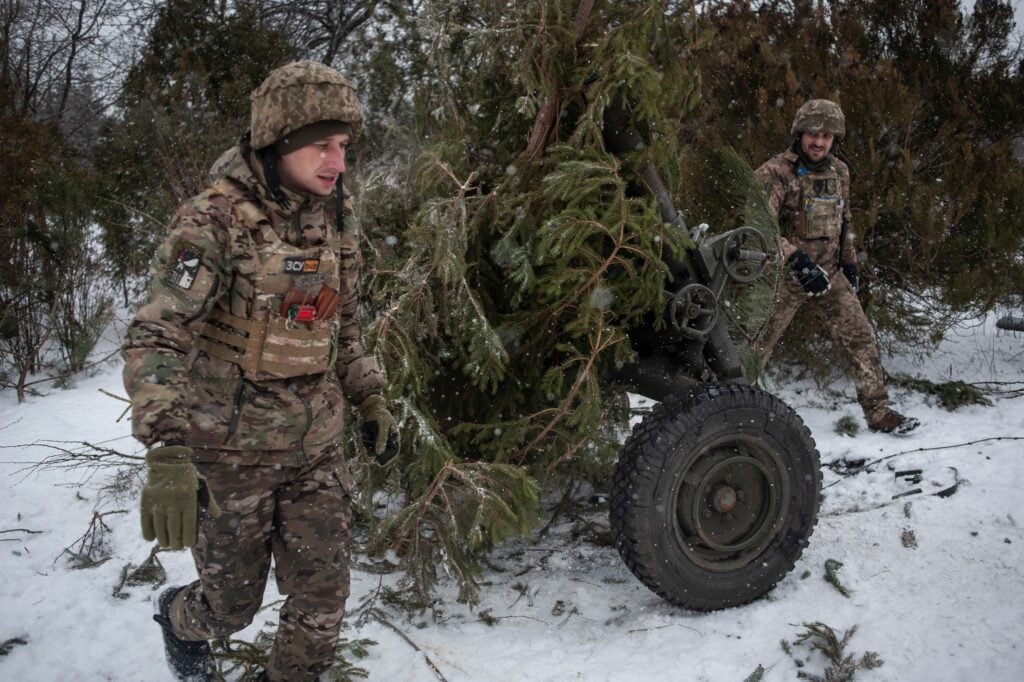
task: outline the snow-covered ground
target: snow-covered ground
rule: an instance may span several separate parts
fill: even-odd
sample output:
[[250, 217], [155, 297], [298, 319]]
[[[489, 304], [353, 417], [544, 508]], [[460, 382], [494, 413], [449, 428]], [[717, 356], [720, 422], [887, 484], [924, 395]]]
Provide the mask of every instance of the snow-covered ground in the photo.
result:
[[[471, 609], [455, 602], [454, 592], [442, 591], [437, 613], [408, 619], [385, 608], [391, 627], [371, 618], [357, 629], [352, 618], [342, 635], [376, 641], [360, 664], [373, 680], [420, 682], [510, 680], [745, 680], [761, 667], [764, 680], [793, 680], [800, 671], [822, 675], [828, 661], [796, 639], [807, 623], [822, 622], [840, 633], [857, 626], [846, 651], [857, 656], [872, 650], [885, 662], [879, 669], [857, 672], [857, 680], [1024, 680], [1024, 498], [1024, 398], [996, 397], [992, 406], [967, 406], [950, 413], [922, 394], [894, 390], [898, 408], [923, 420], [920, 431], [905, 439], [866, 432], [849, 383], [840, 380], [824, 391], [806, 382], [770, 387], [798, 411], [813, 433], [824, 462], [876, 458], [919, 449], [878, 464], [872, 472], [846, 478], [824, 469], [825, 496], [817, 529], [797, 568], [765, 599], [744, 607], [708, 614], [687, 612], [663, 602], [634, 579], [611, 547], [572, 536], [571, 529], [588, 520], [606, 525], [606, 510], [598, 505], [566, 519], [540, 541], [500, 547], [483, 579], [482, 604]], [[167, 680], [158, 626], [150, 619], [154, 591], [148, 586], [126, 588], [115, 598], [125, 564], [140, 564], [151, 551], [139, 534], [135, 498], [99, 494], [110, 474], [28, 468], [56, 450], [31, 443], [82, 442], [141, 454], [121, 416], [126, 405], [100, 391], [122, 395], [119, 361], [113, 360], [66, 391], [43, 384], [44, 395], [18, 405], [11, 390], [0, 394], [0, 680]], [[1024, 335], [996, 332], [992, 320], [959, 331], [926, 358], [886, 357], [887, 370], [936, 380], [1024, 382]], [[71, 569], [65, 547], [76, 551], [95, 511], [101, 513], [110, 560], [91, 568]], [[187, 553], [160, 554], [171, 583], [189, 582], [195, 573]], [[353, 568], [353, 608], [379, 585], [379, 576]], [[855, 438], [836, 434], [833, 423], [844, 414], [854, 415], [863, 428]], [[837, 575], [849, 598], [824, 579], [826, 560], [842, 562]], [[920, 484], [896, 478], [895, 470], [922, 469]], [[274, 614], [267, 610], [241, 636], [252, 637]], [[952, 496], [934, 496], [958, 480], [960, 484]], [[892, 498], [917, 486], [921, 493]], [[278, 599], [271, 586], [266, 602]]]

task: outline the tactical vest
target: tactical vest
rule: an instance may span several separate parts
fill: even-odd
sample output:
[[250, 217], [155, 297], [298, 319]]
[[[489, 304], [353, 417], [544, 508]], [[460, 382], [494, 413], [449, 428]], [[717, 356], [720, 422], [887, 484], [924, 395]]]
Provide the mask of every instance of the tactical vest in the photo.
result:
[[834, 163], [830, 163], [828, 167], [819, 171], [814, 171], [802, 166], [797, 163], [795, 169], [800, 188], [801, 203], [800, 210], [795, 211], [792, 224], [794, 237], [806, 239], [822, 239], [839, 240], [843, 220], [844, 204], [840, 191], [839, 176]]
[[[210, 356], [238, 365], [248, 380], [283, 379], [324, 373], [333, 365], [339, 321], [336, 314], [340, 277], [337, 255], [340, 243], [336, 229], [325, 220], [326, 244], [304, 248], [293, 246], [280, 238], [263, 209], [247, 198], [239, 199], [239, 191], [223, 177], [211, 189], [232, 199], [231, 244], [248, 244], [248, 253], [232, 253], [236, 264], [248, 260], [245, 275], [252, 287], [232, 286], [210, 313], [198, 334], [195, 346]], [[244, 231], [248, 235], [237, 235], [235, 230]], [[244, 317], [231, 313], [246, 311]]]

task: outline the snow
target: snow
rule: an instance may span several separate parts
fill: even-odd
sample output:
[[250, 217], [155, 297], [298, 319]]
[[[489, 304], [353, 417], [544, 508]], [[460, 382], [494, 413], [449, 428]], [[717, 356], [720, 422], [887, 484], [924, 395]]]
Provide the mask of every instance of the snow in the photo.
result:
[[[482, 579], [481, 604], [473, 609], [455, 602], [453, 587], [442, 588], [436, 612], [411, 616], [381, 606], [395, 630], [371, 618], [357, 628], [350, 617], [342, 636], [376, 640], [366, 659], [353, 662], [369, 671], [370, 679], [414, 682], [528, 680], [743, 680], [763, 665], [765, 680], [793, 680], [800, 670], [822, 676], [827, 660], [794, 641], [808, 623], [821, 621], [841, 633], [856, 625], [847, 653], [878, 652], [885, 665], [856, 675], [857, 680], [1024, 680], [1024, 512], [1018, 506], [1024, 484], [1023, 441], [999, 437], [1024, 438], [1024, 397], [995, 397], [993, 406], [968, 406], [949, 413], [922, 394], [893, 390], [898, 408], [921, 419], [923, 427], [906, 439], [866, 432], [850, 383], [842, 378], [823, 390], [805, 381], [769, 387], [799, 412], [813, 434], [825, 464], [844, 459], [876, 459], [910, 450], [849, 479], [823, 468], [825, 497], [814, 536], [796, 567], [767, 598], [743, 607], [707, 614], [689, 612], [663, 602], [631, 576], [614, 549], [570, 532], [584, 521], [606, 527], [606, 508], [599, 504], [563, 519], [543, 539], [500, 546]], [[126, 588], [127, 599], [112, 596], [125, 564], [143, 562], [151, 548], [141, 539], [136, 514], [137, 488], [122, 499], [99, 495], [110, 472], [34, 470], [29, 466], [56, 452], [40, 444], [83, 441], [141, 455], [122, 416], [125, 404], [99, 391], [122, 395], [119, 360], [113, 359], [66, 391], [42, 384], [45, 393], [18, 405], [11, 390], [0, 393], [0, 599], [0, 643], [21, 637], [0, 660], [1, 680], [170, 680], [163, 663], [159, 628], [150, 618], [155, 592], [148, 586]], [[956, 331], [932, 353], [884, 358], [887, 370], [935, 380], [1024, 382], [1024, 335], [995, 331], [994, 317]], [[104, 512], [111, 559], [94, 568], [72, 570], [62, 552], [84, 534], [94, 511]], [[171, 584], [192, 581], [194, 572], [188, 553], [161, 553]], [[380, 577], [353, 567], [352, 609], [377, 587]], [[854, 438], [836, 434], [833, 423], [845, 414], [855, 415], [862, 429]], [[847, 599], [823, 578], [828, 559], [843, 563], [836, 576], [851, 593]], [[275, 615], [267, 610], [240, 636], [250, 638]], [[895, 477], [895, 470], [922, 469], [920, 484]], [[933, 495], [960, 480], [956, 493], [946, 497]], [[107, 351], [117, 340], [113, 330], [104, 341]], [[266, 603], [279, 598], [271, 581]], [[923, 492], [892, 499], [916, 486]], [[792, 645], [792, 657], [782, 649], [782, 639]]]

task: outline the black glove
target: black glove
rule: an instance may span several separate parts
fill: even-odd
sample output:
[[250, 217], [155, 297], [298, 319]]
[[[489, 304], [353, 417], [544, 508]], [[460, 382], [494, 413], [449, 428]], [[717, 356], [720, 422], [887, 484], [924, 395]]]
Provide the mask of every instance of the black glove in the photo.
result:
[[818, 296], [828, 292], [831, 286], [827, 273], [819, 266], [804, 252], [797, 250], [787, 258], [787, 264], [799, 281], [808, 296]]
[[840, 267], [845, 276], [850, 283], [855, 293], [858, 289], [859, 277], [858, 278], [859, 268], [857, 263], [842, 263]]

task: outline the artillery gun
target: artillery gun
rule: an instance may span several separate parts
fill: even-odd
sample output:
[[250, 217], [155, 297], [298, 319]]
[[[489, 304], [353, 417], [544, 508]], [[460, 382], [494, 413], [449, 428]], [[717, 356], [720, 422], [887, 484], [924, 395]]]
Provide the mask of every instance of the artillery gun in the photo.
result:
[[[708, 611], [746, 604], [770, 591], [795, 565], [816, 524], [821, 492], [820, 458], [811, 435], [796, 412], [778, 398], [746, 381], [738, 349], [728, 332], [722, 312], [723, 292], [728, 282], [749, 283], [765, 275], [774, 260], [768, 239], [756, 228], [740, 227], [709, 239], [705, 225], [689, 230], [652, 164], [641, 170], [642, 182], [657, 200], [664, 223], [686, 232], [693, 244], [679, 261], [670, 261], [663, 325], [652, 315], [630, 333], [637, 360], [610, 378], [660, 403], [633, 430], [619, 454], [610, 495], [610, 519], [617, 549], [634, 575], [659, 596], [691, 610]], [[605, 110], [605, 145], [615, 154], [639, 150], [645, 144], [639, 132], [629, 121], [627, 108], [619, 102]]]

